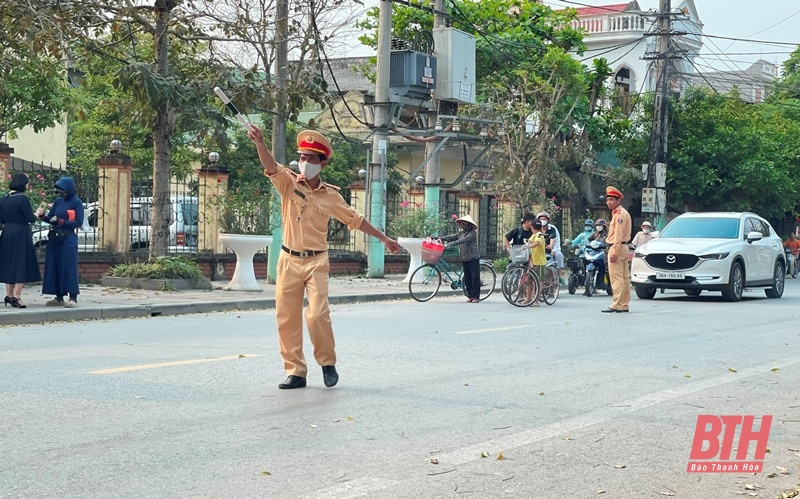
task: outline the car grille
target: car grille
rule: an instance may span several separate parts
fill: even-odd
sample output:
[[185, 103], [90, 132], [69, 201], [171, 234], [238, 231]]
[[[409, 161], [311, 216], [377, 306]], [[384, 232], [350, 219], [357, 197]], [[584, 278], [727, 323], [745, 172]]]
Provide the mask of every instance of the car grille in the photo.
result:
[[648, 264], [651, 268], [676, 271], [690, 269], [696, 266], [699, 260], [697, 256], [693, 255], [670, 253], [665, 253], [661, 254], [650, 254], [645, 259]]

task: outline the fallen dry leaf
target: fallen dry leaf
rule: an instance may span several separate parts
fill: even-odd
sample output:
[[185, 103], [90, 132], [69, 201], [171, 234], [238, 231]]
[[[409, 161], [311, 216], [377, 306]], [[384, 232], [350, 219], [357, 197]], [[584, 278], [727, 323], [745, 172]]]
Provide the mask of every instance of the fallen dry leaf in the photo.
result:
[[690, 378], [693, 377], [689, 374], [685, 374], [684, 377], [686, 378]]
[[613, 467], [616, 469], [621, 469], [626, 468], [626, 465], [624, 464], [618, 464]]
[[431, 458], [430, 461], [431, 464], [439, 464], [439, 462], [437, 458]]
[[245, 358], [247, 357], [243, 354], [239, 354], [238, 357], [239, 358]]
[[662, 491], [658, 493], [661, 495], [668, 496], [675, 496], [675, 493], [670, 491]]
[[678, 369], [678, 366], [673, 364], [671, 367], [674, 369]]
[[744, 489], [752, 491], [753, 490], [757, 490], [757, 489], [756, 485], [752, 484], [745, 484]]
[[485, 452], [481, 452], [480, 455], [481, 458], [486, 458], [490, 455], [489, 454]]
[[318, 426], [313, 424], [309, 424], [310, 427], [313, 428], [318, 428]]
[[606, 491], [601, 489], [597, 491], [597, 494], [602, 494], [606, 493]]
[[731, 368], [728, 368], [729, 371], [733, 373], [737, 373], [739, 371], [735, 368], [729, 367]]
[[573, 438], [567, 435], [565, 435], [560, 438], [563, 440], [573, 440]]
[[790, 473], [788, 469], [780, 466], [776, 466], [776, 468], [780, 473], [785, 475]]
[[771, 371], [774, 372], [779, 372], [780, 370], [780, 368], [776, 367], [774, 368], [772, 368]]
[[767, 475], [767, 478], [775, 478], [777, 475], [777, 473], [773, 472], [772, 472]]
[[546, 392], [541, 392], [537, 395], [543, 396], [545, 393]]
[[505, 459], [502, 452], [500, 452], [497, 457], [496, 460], [500, 460], [501, 461]]
[[267, 476], [271, 476], [271, 473], [268, 471], [262, 471], [258, 473], [260, 474], [258, 475]]

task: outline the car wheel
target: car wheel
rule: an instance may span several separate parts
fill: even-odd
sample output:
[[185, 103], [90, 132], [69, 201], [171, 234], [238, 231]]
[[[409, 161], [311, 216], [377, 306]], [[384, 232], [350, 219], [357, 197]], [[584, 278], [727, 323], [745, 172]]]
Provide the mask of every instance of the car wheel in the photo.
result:
[[574, 274], [570, 276], [568, 282], [568, 290], [569, 294], [574, 295], [576, 291], [578, 283], [578, 276]]
[[702, 290], [696, 289], [685, 289], [684, 291], [686, 295], [691, 296], [698, 296], [701, 294]]
[[649, 286], [635, 286], [635, 293], [639, 299], [646, 299], [648, 300], [653, 299], [656, 293], [656, 288]]
[[744, 270], [739, 262], [734, 262], [730, 272], [728, 287], [722, 291], [722, 296], [725, 301], [737, 302], [741, 300], [744, 288]]
[[765, 289], [765, 293], [768, 298], [780, 298], [784, 292], [785, 278], [785, 271], [781, 261], [776, 261], [773, 276], [773, 285], [771, 288]]

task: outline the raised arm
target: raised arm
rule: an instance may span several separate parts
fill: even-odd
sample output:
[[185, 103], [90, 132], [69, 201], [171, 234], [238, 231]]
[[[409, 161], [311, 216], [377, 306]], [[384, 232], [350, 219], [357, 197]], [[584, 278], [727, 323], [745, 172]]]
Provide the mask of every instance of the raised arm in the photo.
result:
[[266, 175], [274, 175], [277, 171], [277, 164], [274, 157], [265, 144], [263, 134], [260, 128], [252, 125], [248, 133], [248, 137], [256, 146], [259, 158]]

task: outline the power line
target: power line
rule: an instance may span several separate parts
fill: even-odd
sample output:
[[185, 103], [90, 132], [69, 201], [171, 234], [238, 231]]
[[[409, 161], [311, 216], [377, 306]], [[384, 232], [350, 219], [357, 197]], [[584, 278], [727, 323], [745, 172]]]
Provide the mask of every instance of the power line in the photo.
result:
[[798, 46], [798, 43], [790, 42], [784, 42], [761, 40], [751, 39], [734, 37], [730, 37], [715, 35], [705, 34], [705, 33], [701, 36], [710, 38], [730, 40], [743, 42], [765, 44], [769, 45], [790, 46]]

